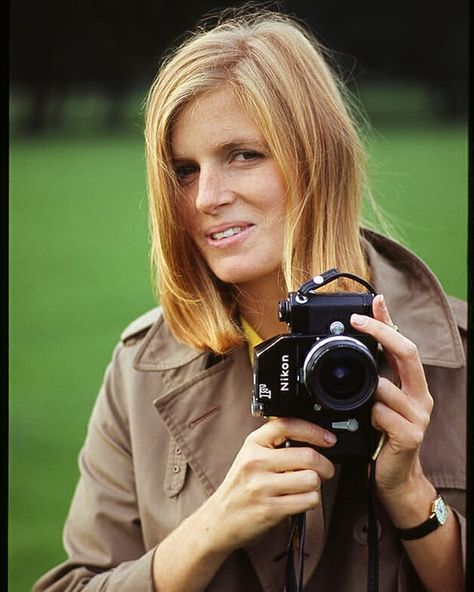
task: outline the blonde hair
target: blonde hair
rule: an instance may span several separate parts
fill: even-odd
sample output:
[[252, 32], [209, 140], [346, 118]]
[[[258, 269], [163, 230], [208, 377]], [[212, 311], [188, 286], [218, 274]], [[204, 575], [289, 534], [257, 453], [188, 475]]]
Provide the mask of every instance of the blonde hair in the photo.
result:
[[234, 287], [219, 280], [210, 270], [176, 215], [178, 187], [173, 168], [170, 141], [171, 126], [183, 108], [199, 96], [224, 84], [229, 85], [246, 111], [260, 129], [285, 179], [288, 197], [285, 249], [282, 255], [282, 273], [288, 290], [294, 290], [312, 275], [334, 266], [368, 278], [368, 270], [361, 244], [359, 220], [362, 196], [365, 184], [365, 153], [341, 83], [329, 66], [323, 48], [303, 26], [286, 15], [265, 10], [253, 10], [218, 22], [211, 29], [199, 28], [164, 61], [147, 97], [145, 133], [154, 279], [166, 320], [177, 339], [197, 348], [223, 353], [244, 340], [236, 318]]

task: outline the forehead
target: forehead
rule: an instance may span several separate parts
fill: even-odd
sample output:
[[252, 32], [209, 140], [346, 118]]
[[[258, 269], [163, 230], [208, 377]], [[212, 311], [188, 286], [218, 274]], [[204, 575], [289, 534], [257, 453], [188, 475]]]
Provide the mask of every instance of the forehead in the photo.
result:
[[263, 142], [263, 136], [255, 123], [235, 97], [231, 89], [224, 87], [215, 91], [210, 92], [198, 97], [186, 106], [176, 117], [171, 132], [171, 142], [173, 154], [179, 155], [199, 146], [214, 146], [242, 139], [248, 139]]

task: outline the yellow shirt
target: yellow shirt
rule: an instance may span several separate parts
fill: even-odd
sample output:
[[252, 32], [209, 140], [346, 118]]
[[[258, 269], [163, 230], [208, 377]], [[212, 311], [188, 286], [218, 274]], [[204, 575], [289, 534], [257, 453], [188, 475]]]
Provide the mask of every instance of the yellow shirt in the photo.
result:
[[241, 316], [240, 318], [243, 332], [247, 342], [248, 346], [248, 350], [251, 363], [253, 364], [253, 353], [254, 347], [262, 342], [263, 340], [245, 319]]

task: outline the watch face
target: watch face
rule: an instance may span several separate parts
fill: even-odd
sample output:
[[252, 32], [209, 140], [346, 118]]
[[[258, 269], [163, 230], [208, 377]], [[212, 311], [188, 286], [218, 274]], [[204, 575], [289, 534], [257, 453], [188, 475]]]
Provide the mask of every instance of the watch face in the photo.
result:
[[446, 522], [448, 511], [447, 513], [447, 508], [445, 503], [442, 497], [438, 497], [435, 501], [435, 505], [434, 510], [436, 517], [439, 523], [442, 525]]

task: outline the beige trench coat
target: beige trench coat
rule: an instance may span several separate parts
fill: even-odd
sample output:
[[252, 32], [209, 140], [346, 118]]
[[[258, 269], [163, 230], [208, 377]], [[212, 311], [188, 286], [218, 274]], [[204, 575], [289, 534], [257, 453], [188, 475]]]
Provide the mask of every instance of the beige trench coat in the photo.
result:
[[[166, 536], [205, 501], [222, 482], [245, 437], [265, 421], [250, 414], [250, 402], [252, 386], [251, 368], [246, 347], [237, 348], [221, 361], [175, 341], [157, 307], [131, 324], [122, 334], [95, 405], [80, 458], [81, 475], [65, 526], [64, 541], [69, 559], [46, 574], [35, 586], [33, 591], [62, 591], [153, 592], [151, 573], [154, 550]], [[441, 490], [463, 524], [465, 480], [465, 364], [462, 337], [466, 330], [466, 312], [463, 302], [446, 297], [434, 276], [420, 260], [402, 246], [367, 231], [367, 250], [377, 291], [384, 294], [393, 319], [403, 333], [417, 344], [436, 407], [422, 449], [423, 468], [435, 487]], [[333, 480], [323, 485], [323, 505], [307, 514], [305, 589], [320, 592], [366, 591], [367, 545], [367, 497], [357, 473], [339, 467]], [[290, 529], [286, 520], [257, 541], [229, 557], [209, 587], [209, 592], [281, 592], [284, 586], [286, 546]], [[422, 590], [382, 508], [378, 507], [381, 592]]]

